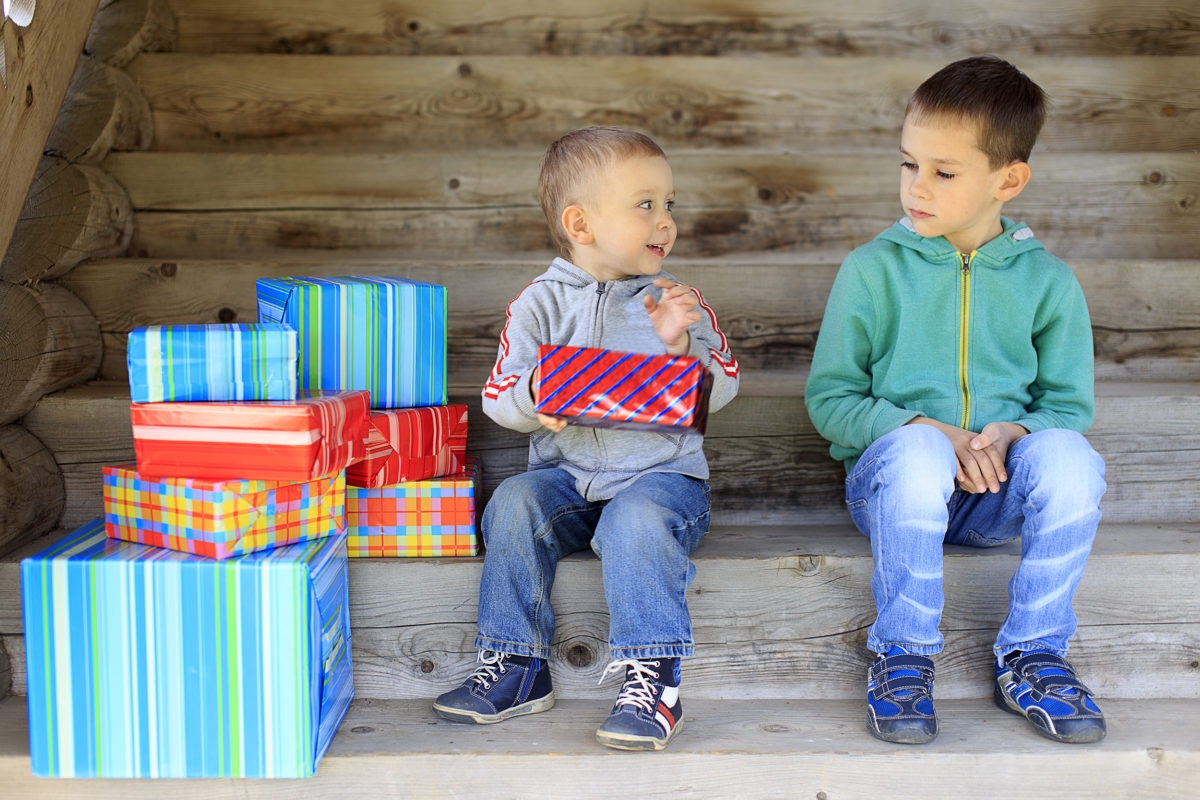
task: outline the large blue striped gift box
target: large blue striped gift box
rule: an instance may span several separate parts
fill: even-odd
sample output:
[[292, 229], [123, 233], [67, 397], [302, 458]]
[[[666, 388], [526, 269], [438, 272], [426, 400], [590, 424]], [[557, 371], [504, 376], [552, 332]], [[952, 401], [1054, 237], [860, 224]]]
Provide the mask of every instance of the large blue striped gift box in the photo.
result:
[[352, 698], [346, 536], [340, 535], [219, 561], [170, 550], [110, 539], [105, 535], [104, 520], [98, 517], [21, 564], [32, 771], [39, 776], [84, 777], [208, 777], [295, 778], [313, 775]]
[[136, 328], [129, 333], [127, 343], [127, 362], [132, 402], [262, 400], [289, 400], [297, 396], [297, 333], [290, 327], [277, 323], [257, 324], [160, 325]]
[[369, 389], [373, 409], [447, 405], [447, 303], [445, 287], [402, 278], [355, 276], [334, 278], [281, 277], [260, 279], [256, 282], [259, 321], [285, 323], [299, 332], [298, 365], [301, 389]]

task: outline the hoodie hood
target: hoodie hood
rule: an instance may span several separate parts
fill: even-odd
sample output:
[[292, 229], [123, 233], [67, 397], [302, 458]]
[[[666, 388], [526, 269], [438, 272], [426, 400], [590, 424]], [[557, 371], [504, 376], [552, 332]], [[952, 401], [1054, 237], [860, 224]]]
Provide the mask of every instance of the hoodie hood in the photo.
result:
[[[1019, 223], [1001, 216], [1002, 234], [989, 241], [976, 251], [972, 263], [976, 265], [1002, 269], [1011, 265], [1016, 257], [1036, 250], [1043, 250], [1044, 246], [1036, 239], [1032, 230], [1025, 223]], [[957, 264], [960, 259], [960, 252], [943, 237], [922, 237], [914, 231], [911, 221], [906, 216], [875, 237], [914, 251], [927, 261], [934, 264], [951, 263]]]

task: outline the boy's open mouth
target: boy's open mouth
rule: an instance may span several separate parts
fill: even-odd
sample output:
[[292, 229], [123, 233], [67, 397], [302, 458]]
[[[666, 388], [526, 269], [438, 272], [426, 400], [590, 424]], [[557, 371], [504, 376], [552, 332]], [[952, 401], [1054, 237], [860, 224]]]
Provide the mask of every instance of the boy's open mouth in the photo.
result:
[[657, 255], [665, 255], [665, 247], [662, 245], [650, 244], [646, 247]]

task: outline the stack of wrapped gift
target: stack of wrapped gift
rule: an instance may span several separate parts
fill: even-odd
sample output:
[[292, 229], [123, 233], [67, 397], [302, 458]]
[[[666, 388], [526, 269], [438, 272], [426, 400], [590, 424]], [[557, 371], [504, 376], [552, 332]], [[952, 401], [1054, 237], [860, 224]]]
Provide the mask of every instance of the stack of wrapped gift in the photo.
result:
[[156, 326], [132, 332], [128, 350], [136, 463], [103, 468], [105, 517], [86, 524], [63, 540], [22, 563], [32, 768], [37, 775], [84, 777], [303, 777], [313, 774], [352, 698], [344, 469], [365, 454], [370, 396], [363, 390], [297, 392], [297, 332], [277, 325]]
[[346, 508], [349, 557], [390, 557], [469, 556], [478, 554], [474, 503], [479, 482], [479, 460], [466, 457], [467, 406], [447, 403], [446, 290], [441, 286], [399, 278], [373, 277], [317, 278], [287, 277], [257, 281], [259, 322], [285, 324], [297, 331], [299, 384], [309, 388], [348, 387], [369, 389], [372, 401], [366, 457], [346, 470]]

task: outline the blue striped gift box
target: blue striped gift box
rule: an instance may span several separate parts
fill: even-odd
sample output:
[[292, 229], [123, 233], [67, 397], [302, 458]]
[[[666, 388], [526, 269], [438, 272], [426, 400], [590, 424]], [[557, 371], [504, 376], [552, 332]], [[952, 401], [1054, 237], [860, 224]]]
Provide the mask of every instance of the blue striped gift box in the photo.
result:
[[291, 400], [297, 396], [297, 333], [283, 324], [229, 324], [158, 325], [136, 328], [129, 333], [127, 344], [127, 360], [132, 402], [262, 400]]
[[285, 277], [257, 280], [258, 319], [263, 322], [282, 322], [297, 330], [299, 337], [298, 365], [301, 389], [369, 389], [373, 409], [447, 405], [447, 303], [445, 287], [401, 278], [353, 276], [338, 278]]
[[346, 536], [340, 535], [221, 561], [107, 538], [103, 519], [98, 517], [21, 564], [32, 770], [35, 775], [69, 777], [208, 777], [295, 778], [313, 775], [352, 698]]

